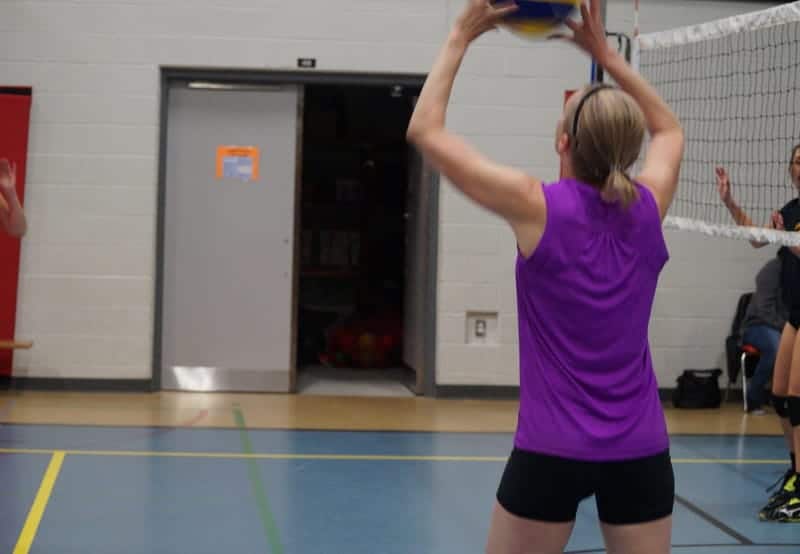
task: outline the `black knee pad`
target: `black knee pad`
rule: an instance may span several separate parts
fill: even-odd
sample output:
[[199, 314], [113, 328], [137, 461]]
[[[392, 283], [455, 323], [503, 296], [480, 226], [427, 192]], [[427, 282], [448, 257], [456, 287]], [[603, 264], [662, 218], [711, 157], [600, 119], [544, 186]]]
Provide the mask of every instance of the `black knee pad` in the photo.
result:
[[800, 426], [800, 397], [795, 397], [793, 396], [788, 398], [788, 405], [789, 417], [792, 427]]
[[800, 305], [795, 305], [790, 308], [789, 318], [787, 322], [796, 330], [800, 327]]
[[788, 404], [788, 398], [774, 395], [772, 397], [772, 403], [774, 408], [776, 412], [779, 417], [784, 419], [789, 417]]

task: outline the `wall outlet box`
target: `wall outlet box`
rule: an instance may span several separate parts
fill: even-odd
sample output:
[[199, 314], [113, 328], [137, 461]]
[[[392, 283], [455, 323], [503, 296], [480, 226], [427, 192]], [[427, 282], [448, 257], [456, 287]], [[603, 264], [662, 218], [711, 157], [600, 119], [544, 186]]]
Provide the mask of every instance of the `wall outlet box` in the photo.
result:
[[466, 329], [466, 344], [498, 344], [498, 337], [499, 333], [498, 324], [498, 313], [468, 312], [466, 319], [467, 328]]

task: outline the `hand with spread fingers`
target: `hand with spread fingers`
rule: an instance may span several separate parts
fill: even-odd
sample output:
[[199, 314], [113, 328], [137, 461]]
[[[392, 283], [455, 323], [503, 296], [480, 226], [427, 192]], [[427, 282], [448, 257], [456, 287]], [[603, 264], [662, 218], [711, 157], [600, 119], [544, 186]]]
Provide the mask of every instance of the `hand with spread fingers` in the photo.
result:
[[5, 159], [0, 159], [0, 225], [6, 233], [14, 237], [23, 237], [27, 229], [27, 224], [23, 209], [19, 200], [16, 189], [16, 163], [12, 163]]
[[582, 19], [581, 23], [571, 19], [565, 20], [565, 25], [574, 32], [572, 36], [562, 33], [556, 34], [551, 38], [560, 38], [570, 41], [583, 50], [602, 65], [611, 49], [608, 44], [602, 17], [602, 0], [589, 0], [589, 5], [584, 1], [580, 8]]
[[498, 24], [508, 15], [519, 9], [516, 3], [512, 1], [494, 4], [487, 0], [469, 0], [466, 7], [456, 21], [454, 30], [460, 33], [468, 43], [473, 41], [488, 31], [496, 29]]

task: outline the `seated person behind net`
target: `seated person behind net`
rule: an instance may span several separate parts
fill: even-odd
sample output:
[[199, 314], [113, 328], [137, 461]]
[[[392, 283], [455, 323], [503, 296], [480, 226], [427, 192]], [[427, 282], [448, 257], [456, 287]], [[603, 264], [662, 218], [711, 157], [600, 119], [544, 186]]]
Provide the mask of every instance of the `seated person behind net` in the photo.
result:
[[764, 412], [762, 407], [766, 399], [765, 387], [772, 375], [782, 330], [788, 317], [788, 308], [783, 301], [780, 284], [781, 268], [781, 259], [776, 257], [768, 261], [756, 275], [756, 288], [741, 324], [743, 343], [759, 349], [760, 357], [747, 391], [748, 409], [751, 413], [762, 415]]

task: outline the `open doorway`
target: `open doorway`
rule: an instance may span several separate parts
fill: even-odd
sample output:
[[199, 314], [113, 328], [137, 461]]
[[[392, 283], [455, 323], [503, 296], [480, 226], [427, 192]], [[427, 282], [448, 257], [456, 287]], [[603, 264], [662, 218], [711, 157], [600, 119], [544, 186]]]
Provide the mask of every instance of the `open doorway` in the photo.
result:
[[298, 247], [299, 251], [296, 330], [297, 390], [300, 394], [330, 394], [384, 396], [410, 396], [419, 391], [419, 367], [408, 359], [409, 344], [423, 342], [424, 325], [409, 324], [410, 269], [421, 270], [417, 257], [426, 255], [409, 236], [419, 175], [416, 153], [408, 147], [405, 132], [420, 88], [395, 85], [306, 84], [304, 93]]

